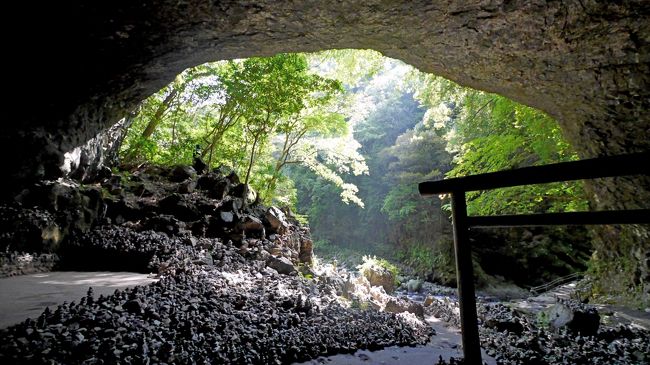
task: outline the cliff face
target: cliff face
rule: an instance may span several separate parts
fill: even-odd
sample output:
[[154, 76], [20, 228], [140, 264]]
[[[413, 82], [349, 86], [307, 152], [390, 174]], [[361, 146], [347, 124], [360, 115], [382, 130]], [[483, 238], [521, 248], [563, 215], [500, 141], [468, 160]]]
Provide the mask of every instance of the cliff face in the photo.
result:
[[[167, 83], [182, 69], [213, 60], [265, 55], [291, 51], [313, 51], [331, 48], [371, 48], [470, 87], [496, 92], [545, 111], [559, 119], [565, 133], [583, 157], [649, 150], [650, 116], [645, 112], [650, 106], [650, 3], [642, 1], [605, 2], [589, 1], [448, 1], [444, 2], [414, 1], [399, 3], [376, 0], [327, 2], [300, 0], [291, 2], [265, 1], [230, 1], [226, 2], [146, 0], [137, 2], [123, 1], [89, 5], [80, 1], [18, 9], [13, 13], [24, 26], [11, 31], [19, 35], [8, 40], [11, 58], [9, 113], [1, 129], [0, 152], [9, 157], [4, 170], [14, 183], [8, 192], [17, 191], [24, 181], [59, 176], [65, 155], [126, 115], [137, 103]], [[646, 177], [591, 182], [594, 209], [633, 208], [650, 199], [650, 180]], [[608, 257], [623, 256], [632, 260], [637, 283], [649, 283], [647, 226], [630, 233], [632, 244], [623, 254], [611, 240], [603, 239], [598, 248]]]

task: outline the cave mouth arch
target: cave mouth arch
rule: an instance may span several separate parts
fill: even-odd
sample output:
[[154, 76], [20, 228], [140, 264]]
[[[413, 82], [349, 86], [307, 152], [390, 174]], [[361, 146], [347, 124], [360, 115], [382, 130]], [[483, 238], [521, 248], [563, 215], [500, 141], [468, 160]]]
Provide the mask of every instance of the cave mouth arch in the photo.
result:
[[[7, 127], [6, 140], [11, 145], [29, 144], [18, 154], [35, 163], [26, 164], [21, 161], [9, 169], [14, 177], [53, 173], [52, 162], [60, 162], [62, 154], [90, 139], [99, 131], [115, 123], [134, 105], [165, 85], [181, 70], [209, 61], [336, 48], [369, 48], [465, 86], [497, 93], [542, 110], [559, 120], [568, 137], [584, 157], [646, 150], [650, 142], [645, 136], [649, 119], [643, 111], [650, 104], [648, 38], [650, 8], [633, 2], [618, 5], [575, 2], [555, 4], [508, 1], [464, 1], [437, 5], [425, 2], [397, 3], [376, 1], [310, 5], [306, 0], [283, 5], [273, 2], [213, 4], [195, 0], [182, 3], [150, 0], [137, 3], [99, 4], [89, 7], [74, 2], [33, 9], [35, 32], [19, 38], [21, 70], [29, 70], [41, 63], [43, 54], [50, 54], [48, 73], [25, 72], [22, 84], [16, 91], [29, 90], [32, 81], [51, 89], [46, 103], [20, 119], [25, 122]], [[26, 47], [32, 40], [41, 47]], [[17, 105], [24, 105], [26, 101], [18, 96]], [[42, 147], [35, 157], [34, 144]]]
[[[494, 1], [449, 1], [441, 4], [428, 2], [347, 1], [315, 4], [307, 0], [287, 3], [267, 0], [251, 3], [240, 1], [225, 2], [147, 0], [138, 2], [110, 2], [89, 6], [82, 1], [18, 8], [15, 13], [24, 17], [31, 31], [18, 34], [10, 40], [15, 66], [10, 74], [10, 112], [2, 128], [0, 147], [5, 156], [12, 156], [3, 167], [12, 184], [4, 195], [20, 190], [26, 181], [57, 176], [65, 153], [81, 145], [123, 117], [133, 106], [162, 87], [183, 69], [209, 61], [336, 48], [369, 48], [468, 87], [494, 92], [544, 111], [556, 118], [582, 158], [649, 150], [650, 117], [645, 111], [650, 109], [650, 5], [640, 0], [621, 3], [573, 1], [563, 2]], [[639, 202], [650, 201], [650, 178], [624, 178], [592, 186], [594, 209], [638, 208]], [[41, 85], [45, 101], [34, 107], [34, 85]], [[648, 263], [640, 271], [650, 279]], [[650, 252], [647, 242], [642, 244], [644, 252]]]

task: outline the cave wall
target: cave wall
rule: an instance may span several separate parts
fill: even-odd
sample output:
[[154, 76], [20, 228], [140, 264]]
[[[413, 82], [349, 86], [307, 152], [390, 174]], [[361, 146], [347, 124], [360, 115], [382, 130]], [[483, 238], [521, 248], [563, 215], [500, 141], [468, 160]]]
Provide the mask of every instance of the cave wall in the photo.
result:
[[[20, 189], [26, 181], [59, 176], [65, 155], [118, 121], [139, 102], [169, 82], [183, 69], [209, 61], [267, 55], [292, 51], [314, 51], [331, 48], [370, 48], [470, 87], [498, 93], [543, 110], [558, 119], [566, 135], [583, 157], [589, 157], [648, 150], [650, 145], [650, 53], [650, 1], [549, 1], [531, 0], [399, 1], [332, 1], [298, 0], [290, 1], [120, 0], [105, 2], [69, 1], [46, 5], [24, 3], [8, 14], [20, 25], [5, 29], [9, 58], [9, 109], [0, 128], [0, 151], [5, 157], [4, 174], [12, 178], [8, 194]], [[648, 177], [598, 181], [589, 185], [595, 209], [638, 207], [650, 200], [650, 183]], [[635, 243], [642, 256], [650, 251], [646, 238]]]

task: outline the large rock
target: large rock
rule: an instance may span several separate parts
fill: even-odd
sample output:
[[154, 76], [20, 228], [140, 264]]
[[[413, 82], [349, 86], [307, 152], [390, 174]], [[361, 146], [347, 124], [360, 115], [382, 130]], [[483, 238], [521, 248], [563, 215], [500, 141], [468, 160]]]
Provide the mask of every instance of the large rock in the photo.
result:
[[271, 256], [267, 261], [267, 266], [274, 269], [281, 274], [290, 274], [295, 273], [298, 271], [291, 262], [290, 260], [284, 257], [277, 257]]
[[195, 178], [197, 174], [193, 167], [189, 166], [179, 165], [174, 167], [170, 173], [170, 181], [177, 182], [181, 182], [185, 180]]
[[411, 301], [398, 298], [394, 297], [390, 297], [385, 306], [384, 311], [392, 313], [398, 313], [409, 312], [414, 314], [420, 317], [424, 317], [424, 309], [422, 305]]
[[221, 175], [214, 173], [210, 173], [202, 176], [198, 179], [197, 184], [197, 188], [208, 191], [209, 196], [214, 199], [223, 200], [229, 193], [231, 184], [228, 180]]
[[480, 313], [482, 322], [485, 327], [492, 328], [500, 332], [508, 332], [516, 334], [522, 334], [524, 327], [519, 313], [514, 311], [510, 308], [502, 304], [488, 304], [484, 307], [482, 307]]
[[600, 323], [600, 316], [595, 308], [589, 307], [575, 303], [559, 302], [544, 311], [551, 327], [555, 329], [559, 329], [565, 327], [571, 331], [586, 336], [593, 336], [597, 334]]
[[258, 197], [257, 193], [250, 185], [242, 184], [238, 184], [233, 188], [232, 195], [237, 198], [243, 199], [247, 204], [252, 204], [256, 202]]
[[407, 291], [410, 293], [417, 293], [421, 291], [422, 289], [423, 281], [418, 279], [412, 279], [407, 282], [406, 287], [407, 285]]
[[259, 237], [265, 237], [265, 230], [264, 226], [262, 222], [259, 218], [249, 215], [247, 215], [241, 219], [239, 224], [244, 233], [248, 236], [253, 235]]
[[196, 180], [188, 179], [180, 184], [178, 188], [178, 192], [182, 194], [188, 194], [194, 192], [195, 189], [197, 185], [197, 184]]
[[269, 231], [273, 233], [283, 234], [287, 231], [288, 225], [285, 215], [279, 208], [272, 206], [266, 212], [264, 216], [268, 224]]
[[386, 292], [390, 293], [394, 292], [395, 288], [395, 283], [396, 279], [393, 273], [389, 270], [381, 266], [377, 265], [367, 265], [361, 269], [361, 273], [369, 282], [373, 286], [379, 286], [383, 287]]
[[304, 235], [301, 234], [300, 244], [299, 257], [299, 261], [304, 264], [311, 265], [313, 261], [313, 242], [311, 238], [308, 234]]
[[193, 221], [199, 218], [200, 214], [196, 206], [192, 202], [187, 200], [183, 195], [173, 194], [164, 198], [159, 202], [160, 212], [172, 215], [183, 221]]
[[194, 158], [194, 159], [192, 167], [193, 167], [197, 174], [203, 174], [206, 170], [208, 166], [207, 165], [200, 157], [199, 157]]

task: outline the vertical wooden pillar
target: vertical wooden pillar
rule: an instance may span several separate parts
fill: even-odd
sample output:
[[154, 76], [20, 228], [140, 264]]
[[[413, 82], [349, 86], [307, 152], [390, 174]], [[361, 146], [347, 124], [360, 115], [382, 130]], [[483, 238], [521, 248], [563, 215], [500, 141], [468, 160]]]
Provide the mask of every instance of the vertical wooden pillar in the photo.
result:
[[451, 198], [455, 254], [460, 314], [462, 337], [462, 342], [465, 364], [472, 365], [480, 365], [482, 361], [479, 336], [472, 262], [471, 249], [468, 235], [467, 214], [465, 195], [464, 191], [457, 191], [452, 193]]

